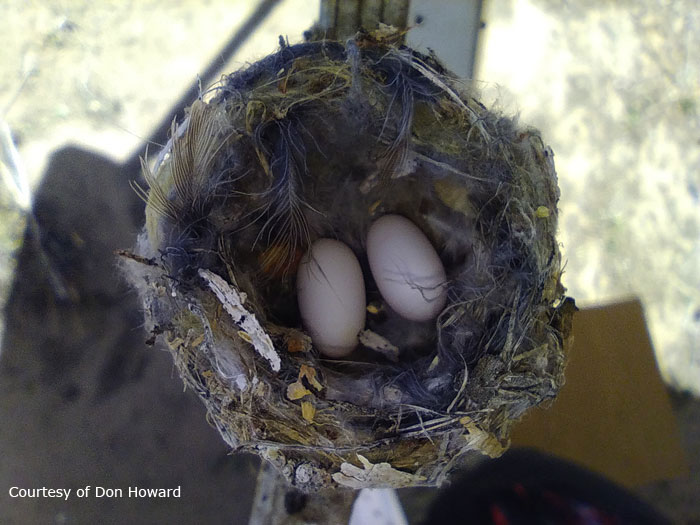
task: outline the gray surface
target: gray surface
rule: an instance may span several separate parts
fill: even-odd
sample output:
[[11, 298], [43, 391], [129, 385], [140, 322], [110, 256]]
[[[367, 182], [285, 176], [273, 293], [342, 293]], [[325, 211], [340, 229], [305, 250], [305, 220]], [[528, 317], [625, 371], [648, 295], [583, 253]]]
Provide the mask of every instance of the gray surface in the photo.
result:
[[472, 79], [474, 71], [474, 61], [480, 24], [481, 0], [443, 0], [436, 2], [429, 0], [412, 0], [409, 7], [408, 24], [411, 29], [406, 36], [407, 45], [425, 53], [434, 52], [448, 69], [463, 79]]
[[[58, 302], [28, 241], [24, 244], [7, 310], [7, 322], [0, 367], [0, 523], [245, 523], [253, 493], [257, 460], [249, 456], [229, 456], [227, 447], [206, 421], [204, 406], [189, 392], [185, 392], [167, 351], [146, 346], [139, 306], [116, 271], [114, 249], [131, 247], [142, 220], [141, 205], [127, 184], [130, 177], [115, 163], [78, 149], [68, 148], [55, 153], [36, 199], [37, 218], [42, 227], [42, 241], [51, 262], [71, 292], [72, 300]], [[145, 488], [181, 488], [180, 499], [95, 498], [94, 486], [125, 489], [134, 486]], [[27, 488], [73, 488], [68, 502], [53, 498], [11, 499], [7, 491], [12, 486]], [[93, 487], [92, 496], [79, 500], [74, 491], [89, 484]]]

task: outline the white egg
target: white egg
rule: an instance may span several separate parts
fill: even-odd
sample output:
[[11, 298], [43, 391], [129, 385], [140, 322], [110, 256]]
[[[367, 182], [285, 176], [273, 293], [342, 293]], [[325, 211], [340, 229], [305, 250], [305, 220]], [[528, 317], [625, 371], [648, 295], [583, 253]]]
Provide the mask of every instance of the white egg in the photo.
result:
[[374, 222], [370, 227], [367, 238], [367, 253], [372, 274], [381, 294], [390, 307], [404, 318], [414, 321], [425, 321], [435, 318], [443, 309], [447, 299], [445, 269], [436, 251], [424, 233], [412, 222], [403, 216], [395, 215], [386, 215]]
[[335, 358], [347, 356], [358, 345], [358, 333], [364, 328], [366, 303], [364, 281], [360, 265], [352, 250], [342, 242], [330, 239], [318, 239], [310, 248], [302, 260], [297, 275], [297, 296], [302, 320], [316, 347], [326, 356]]

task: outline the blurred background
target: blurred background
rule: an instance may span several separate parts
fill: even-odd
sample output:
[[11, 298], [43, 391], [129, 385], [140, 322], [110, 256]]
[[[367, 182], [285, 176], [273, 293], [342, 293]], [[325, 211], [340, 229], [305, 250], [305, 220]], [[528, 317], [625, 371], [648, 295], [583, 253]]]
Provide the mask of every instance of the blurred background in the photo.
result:
[[[178, 103], [212, 66], [225, 74], [276, 51], [280, 34], [295, 44], [319, 17], [320, 0], [263, 1], [223, 0], [164, 2], [54, 0], [49, 2], [6, 0], [0, 4], [0, 117], [4, 122], [0, 200], [0, 304], [6, 307], [0, 370], [0, 522], [82, 523], [110, 516], [139, 523], [179, 517], [179, 522], [244, 522], [249, 509], [257, 459], [232, 455], [205, 421], [203, 407], [182, 385], [165, 352], [145, 346], [138, 306], [117, 272], [113, 250], [131, 246], [143, 220], [140, 203], [127, 184], [138, 177], [137, 160], [146, 148], [155, 153], [165, 138], [154, 131], [183, 112]], [[554, 151], [561, 192], [560, 236], [566, 265], [563, 282], [580, 306], [606, 304], [634, 296], [641, 299], [661, 375], [672, 392], [691, 467], [691, 478], [638, 489], [677, 522], [700, 521], [700, 460], [698, 456], [700, 376], [700, 5], [693, 0], [601, 1], [498, 0], [480, 1], [410, 2], [408, 43], [423, 49], [434, 49], [458, 74], [469, 77], [484, 102], [520, 116], [521, 123], [537, 127]], [[7, 486], [130, 486], [183, 486], [183, 500], [152, 509], [144, 502], [93, 499], [79, 502], [8, 500]], [[36, 224], [25, 213], [33, 200]]]

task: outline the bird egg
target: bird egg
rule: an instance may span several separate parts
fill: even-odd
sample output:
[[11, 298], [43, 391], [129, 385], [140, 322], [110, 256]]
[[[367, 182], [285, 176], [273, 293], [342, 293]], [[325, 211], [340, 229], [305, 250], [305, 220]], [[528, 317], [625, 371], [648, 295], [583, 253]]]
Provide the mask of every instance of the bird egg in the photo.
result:
[[411, 221], [401, 215], [385, 215], [371, 225], [367, 238], [367, 253], [371, 272], [382, 296], [388, 305], [401, 316], [412, 321], [427, 321], [436, 317], [443, 309], [447, 299], [445, 269], [436, 251], [424, 233]]
[[324, 355], [334, 358], [344, 357], [351, 353], [358, 343], [358, 333], [364, 328], [366, 303], [364, 281], [360, 265], [352, 250], [340, 241], [325, 238], [315, 241], [301, 261], [297, 275], [297, 297], [302, 320], [315, 345]]

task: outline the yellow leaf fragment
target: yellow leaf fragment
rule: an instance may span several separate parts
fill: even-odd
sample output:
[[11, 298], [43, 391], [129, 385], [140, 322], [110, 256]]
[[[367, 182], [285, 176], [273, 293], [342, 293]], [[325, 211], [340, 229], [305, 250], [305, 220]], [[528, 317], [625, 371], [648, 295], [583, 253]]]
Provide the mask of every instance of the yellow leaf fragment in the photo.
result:
[[323, 389], [323, 385], [318, 381], [317, 376], [317, 372], [314, 368], [302, 363], [299, 374], [298, 382], [301, 383], [303, 378], [306, 378], [310, 385], [314, 387], [317, 391], [321, 391]]
[[315, 406], [309, 401], [302, 401], [301, 405], [302, 413], [303, 418], [308, 422], [313, 422], [314, 417], [316, 412]]
[[292, 401], [300, 399], [311, 393], [301, 382], [297, 381], [287, 386], [287, 398]]
[[474, 423], [470, 417], [464, 415], [459, 421], [469, 433], [464, 435], [465, 439], [468, 441], [472, 448], [478, 450], [482, 453], [492, 458], [500, 457], [505, 451], [507, 447], [504, 447], [494, 435], [480, 428]]
[[366, 309], [370, 314], [375, 315], [381, 312], [382, 308], [381, 304], [380, 304], [373, 302], [369, 304], [368, 304], [366, 308]]

